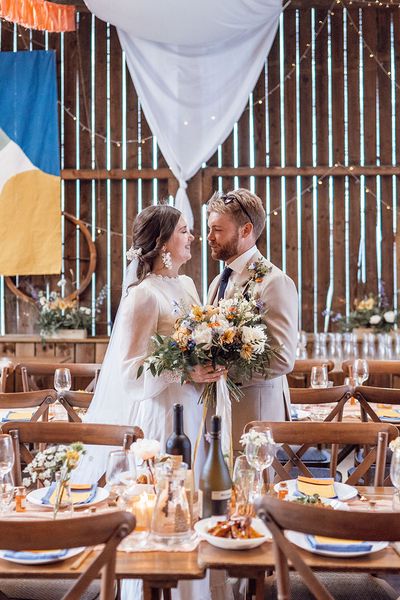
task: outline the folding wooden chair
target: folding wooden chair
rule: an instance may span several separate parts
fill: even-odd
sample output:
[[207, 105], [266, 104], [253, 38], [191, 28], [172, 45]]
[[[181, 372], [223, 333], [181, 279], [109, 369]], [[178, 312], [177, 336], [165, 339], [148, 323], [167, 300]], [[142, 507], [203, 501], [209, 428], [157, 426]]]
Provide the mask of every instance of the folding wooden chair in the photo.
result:
[[[33, 460], [33, 456], [29, 448], [29, 444], [70, 444], [78, 441], [84, 444], [121, 447], [128, 449], [132, 443], [139, 438], [143, 438], [143, 431], [138, 427], [132, 426], [60, 422], [36, 423], [9, 423], [2, 424], [1, 431], [12, 436], [15, 456], [13, 471], [15, 484], [21, 486], [22, 476], [21, 461], [28, 464]], [[100, 478], [99, 484], [103, 484], [103, 478]]]
[[[0, 409], [8, 409], [12, 410], [32, 408], [38, 407], [30, 419], [31, 422], [37, 422], [41, 417], [43, 421], [48, 421], [48, 410], [50, 405], [57, 399], [57, 395], [54, 390], [48, 389], [50, 390], [39, 390], [27, 392], [5, 393], [0, 393]], [[18, 421], [18, 417], [14, 420]]]
[[345, 405], [352, 395], [350, 387], [342, 385], [344, 386], [336, 386], [329, 388], [318, 389], [308, 388], [290, 388], [290, 400], [293, 405], [310, 404], [331, 404], [335, 403], [335, 405], [323, 420], [326, 421], [332, 421], [335, 419], [341, 422], [343, 415], [343, 410]]
[[[303, 455], [310, 446], [324, 443], [333, 446], [330, 468], [330, 477], [335, 477], [337, 466], [337, 453], [334, 449], [341, 445], [348, 445], [353, 446], [364, 445], [365, 451], [363, 460], [349, 476], [345, 482], [350, 485], [357, 485], [363, 477], [364, 484], [371, 466], [375, 464], [374, 486], [383, 486], [387, 444], [398, 436], [397, 428], [391, 424], [381, 423], [342, 423], [331, 422], [327, 423], [303, 422], [282, 422], [254, 421], [246, 425], [245, 432], [252, 427], [269, 427], [276, 443], [281, 444], [288, 457], [287, 463], [281, 464], [275, 456], [272, 466], [276, 473], [275, 481], [281, 481], [293, 478], [292, 468], [307, 477], [313, 477], [312, 473], [302, 459]], [[292, 449], [294, 445], [300, 445], [297, 450]]]
[[16, 366], [16, 378], [20, 377], [22, 382], [22, 387], [23, 391], [28, 391], [34, 389], [38, 389], [38, 385], [34, 378], [40, 377], [44, 382], [46, 387], [53, 386], [54, 371], [59, 368], [68, 368], [71, 373], [71, 377], [75, 379], [75, 383], [74, 387], [84, 379], [86, 381], [91, 380], [86, 384], [85, 391], [90, 392], [94, 392], [101, 367], [101, 364], [93, 363], [51, 363], [25, 362]]
[[[277, 584], [277, 594], [267, 586], [265, 597], [283, 600], [310, 598], [310, 593], [319, 600], [334, 600], [340, 593], [340, 597], [351, 597], [343, 594], [349, 582], [348, 577], [354, 578], [359, 592], [350, 596], [365, 599], [363, 600], [390, 599], [397, 598], [397, 594], [388, 586], [368, 574], [334, 573], [330, 581], [329, 590], [305, 562], [305, 554], [284, 535], [284, 531], [293, 531], [311, 535], [325, 536], [344, 539], [355, 539], [372, 541], [396, 541], [400, 539], [400, 519], [394, 517], [392, 512], [360, 512], [323, 509], [291, 502], [284, 502], [270, 496], [265, 496], [256, 502], [256, 510], [259, 517], [263, 520], [273, 536]], [[289, 562], [300, 575], [300, 581], [289, 574]]]
[[75, 408], [88, 410], [91, 402], [94, 395], [93, 393], [76, 391], [66, 391], [61, 393], [58, 397], [59, 401], [65, 409], [67, 413], [69, 422], [81, 422], [82, 420], [75, 410]]
[[[33, 597], [29, 592], [29, 588], [32, 584], [38, 592], [37, 583], [41, 586], [44, 598], [46, 586], [56, 587], [61, 585], [61, 589], [66, 592], [62, 596], [62, 600], [81, 600], [90, 583], [101, 574], [100, 596], [100, 600], [115, 600], [115, 575], [116, 553], [118, 545], [135, 528], [135, 517], [130, 513], [122, 511], [111, 511], [106, 513], [79, 517], [53, 520], [0, 519], [0, 536], [2, 547], [12, 551], [41, 550], [56, 548], [74, 548], [89, 545], [93, 546], [104, 545], [97, 552], [76, 581], [69, 580], [35, 580], [31, 582], [25, 579], [27, 599]], [[16, 581], [0, 579], [0, 591], [11, 594]]]
[[[377, 414], [370, 404], [381, 404], [393, 406], [398, 405], [400, 408], [400, 389], [390, 388], [381, 388], [369, 386], [357, 386], [354, 392], [354, 396], [358, 401], [360, 405], [361, 415], [362, 421], [368, 421], [368, 418], [375, 422], [381, 422], [381, 418]], [[390, 422], [390, 419], [385, 418], [385, 422]], [[395, 419], [392, 423], [396, 424]], [[398, 417], [400, 420], [400, 412]]]
[[326, 365], [327, 367], [328, 374], [332, 371], [334, 367], [334, 363], [332, 360], [322, 359], [299, 359], [295, 361], [293, 370], [288, 375], [289, 386], [294, 388], [301, 387], [307, 387], [310, 385], [310, 381], [311, 371], [313, 366], [319, 366]]

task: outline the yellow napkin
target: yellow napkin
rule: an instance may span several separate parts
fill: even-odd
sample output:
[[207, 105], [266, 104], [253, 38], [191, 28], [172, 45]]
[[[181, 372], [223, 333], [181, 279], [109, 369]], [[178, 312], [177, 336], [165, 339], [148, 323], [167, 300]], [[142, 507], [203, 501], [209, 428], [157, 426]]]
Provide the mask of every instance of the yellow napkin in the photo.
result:
[[316, 535], [314, 537], [316, 543], [321, 544], [343, 545], [344, 543], [347, 547], [347, 545], [364, 543], [363, 541], [359, 540], [351, 540], [340, 538], [335, 538]]
[[299, 476], [297, 480], [297, 485], [298, 491], [306, 495], [310, 495], [317, 494], [322, 497], [327, 498], [333, 498], [337, 495], [334, 488], [334, 478], [321, 479], [311, 478], [307, 477]]
[[22, 420], [31, 419], [34, 412], [30, 411], [10, 411], [7, 415], [7, 419], [10, 420]]
[[[72, 503], [75, 504], [82, 504], [86, 502], [92, 494], [92, 484], [74, 484], [70, 486]], [[49, 503], [54, 506], [56, 499], [56, 489], [49, 499]], [[65, 491], [63, 493], [61, 500], [61, 504], [63, 503]], [[85, 494], [85, 490], [87, 490]]]
[[397, 411], [393, 409], [387, 408], [383, 408], [385, 409], [378, 409], [376, 412], [379, 417], [392, 418], [400, 419], [400, 413]]

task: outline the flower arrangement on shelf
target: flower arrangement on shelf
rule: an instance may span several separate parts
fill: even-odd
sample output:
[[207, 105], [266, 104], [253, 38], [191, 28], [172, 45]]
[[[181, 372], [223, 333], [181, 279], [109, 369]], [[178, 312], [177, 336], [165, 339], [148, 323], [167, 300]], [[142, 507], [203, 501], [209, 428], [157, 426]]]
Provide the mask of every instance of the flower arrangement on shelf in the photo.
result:
[[100, 311], [100, 307], [104, 302], [106, 295], [106, 287], [103, 287], [96, 300], [94, 309], [84, 306], [80, 306], [78, 300], [67, 300], [62, 297], [60, 292], [54, 291], [47, 294], [41, 290], [38, 292], [36, 303], [38, 308], [39, 314], [37, 322], [40, 329], [40, 336], [45, 337], [53, 334], [59, 329], [90, 329], [93, 319]]
[[388, 332], [392, 330], [395, 324], [398, 324], [400, 315], [390, 306], [384, 296], [380, 298], [371, 293], [361, 299], [362, 300], [355, 299], [354, 304], [354, 309], [347, 317], [339, 313], [331, 315], [332, 323], [336, 323], [342, 332], [348, 332], [358, 328], [367, 328], [375, 332]]
[[[278, 350], [271, 347], [266, 326], [261, 320], [259, 301], [253, 297], [245, 299], [242, 294], [235, 294], [233, 298], [220, 300], [218, 306], [202, 306], [194, 305], [189, 308], [177, 304], [176, 308], [180, 315], [175, 324], [175, 330], [172, 336], [164, 336], [156, 335], [153, 339], [155, 347], [153, 353], [146, 361], [147, 367], [154, 376], [164, 373], [182, 383], [191, 380], [190, 374], [193, 367], [211, 363], [215, 366], [220, 365], [230, 370], [226, 383], [232, 398], [239, 401], [243, 393], [234, 381], [244, 381], [250, 379], [255, 372], [267, 378], [269, 371], [268, 366], [271, 358]], [[216, 383], [207, 383], [199, 400], [207, 406], [215, 406], [216, 398]], [[139, 369], [138, 376], [143, 372], [144, 366]]]

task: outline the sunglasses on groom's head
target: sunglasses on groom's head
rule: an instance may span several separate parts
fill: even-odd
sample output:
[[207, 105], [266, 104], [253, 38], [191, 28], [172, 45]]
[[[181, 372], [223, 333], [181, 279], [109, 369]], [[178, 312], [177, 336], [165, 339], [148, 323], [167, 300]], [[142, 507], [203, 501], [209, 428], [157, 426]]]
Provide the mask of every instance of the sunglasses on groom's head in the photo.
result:
[[228, 193], [229, 194], [221, 194], [220, 199], [225, 203], [223, 204], [228, 205], [233, 202], [236, 201], [239, 205], [242, 211], [247, 217], [252, 225], [253, 225], [253, 221], [247, 210], [238, 197], [232, 194]]

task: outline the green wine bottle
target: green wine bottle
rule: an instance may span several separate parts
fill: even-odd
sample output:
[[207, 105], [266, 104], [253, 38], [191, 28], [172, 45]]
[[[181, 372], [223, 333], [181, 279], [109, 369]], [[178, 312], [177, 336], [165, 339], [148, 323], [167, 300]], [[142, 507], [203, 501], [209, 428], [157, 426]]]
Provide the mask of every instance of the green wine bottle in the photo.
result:
[[211, 418], [210, 443], [206, 461], [204, 465], [200, 479], [200, 486], [203, 496], [203, 518], [218, 515], [226, 515], [231, 496], [232, 486], [232, 481], [221, 448], [221, 417], [216, 415]]

